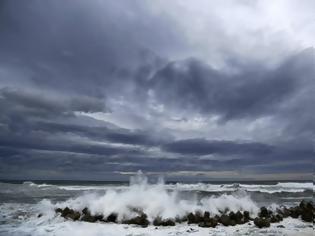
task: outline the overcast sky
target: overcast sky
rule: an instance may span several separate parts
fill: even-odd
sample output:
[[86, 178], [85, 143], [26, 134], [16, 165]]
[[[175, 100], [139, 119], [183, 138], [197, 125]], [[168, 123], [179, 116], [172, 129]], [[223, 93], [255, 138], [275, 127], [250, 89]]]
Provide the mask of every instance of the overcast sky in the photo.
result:
[[0, 179], [44, 179], [123, 180], [139, 170], [153, 176], [163, 175], [168, 179], [196, 180], [249, 179], [312, 179], [315, 150], [315, 26], [315, 0], [279, 0], [273, 1], [245, 0], [231, 1], [185, 0], [129, 1], [105, 0], [77, 1], [49, 0], [8, 1], [1, 0], [0, 8]]

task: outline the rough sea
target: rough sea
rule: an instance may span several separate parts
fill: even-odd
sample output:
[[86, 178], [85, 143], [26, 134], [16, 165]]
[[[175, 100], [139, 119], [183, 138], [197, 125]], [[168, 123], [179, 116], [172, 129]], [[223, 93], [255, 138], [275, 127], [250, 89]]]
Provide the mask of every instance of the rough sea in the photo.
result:
[[[131, 179], [130, 183], [118, 182], [93, 182], [71, 181], [0, 181], [0, 235], [7, 236], [11, 235], [22, 236], [30, 235], [35, 236], [56, 235], [94, 235], [119, 236], [124, 235], [128, 236], [163, 235], [173, 236], [178, 235], [270, 235], [314, 235], [313, 224], [304, 222], [299, 219], [287, 218], [283, 222], [271, 224], [271, 228], [259, 229], [251, 223], [247, 224], [227, 227], [221, 225], [214, 228], [201, 228], [196, 225], [187, 225], [187, 223], [176, 224], [176, 226], [158, 227], [150, 225], [146, 228], [130, 225], [107, 223], [92, 223], [67, 220], [55, 213], [54, 208], [67, 206], [79, 210], [88, 207], [92, 213], [99, 213], [105, 215], [115, 212], [122, 216], [130, 216], [134, 213], [129, 209], [140, 208], [145, 212], [150, 220], [157, 216], [168, 218], [174, 218], [197, 210], [208, 211], [212, 216], [226, 209], [234, 211], [241, 210], [248, 210], [253, 217], [258, 213], [260, 206], [265, 206], [271, 209], [275, 209], [279, 206], [295, 206], [303, 199], [308, 200], [313, 200], [313, 182], [247, 182], [235, 183], [231, 182], [173, 183], [165, 183], [161, 180], [154, 184], [150, 184], [145, 176], [138, 176]], [[276, 227], [283, 224], [284, 228]]]

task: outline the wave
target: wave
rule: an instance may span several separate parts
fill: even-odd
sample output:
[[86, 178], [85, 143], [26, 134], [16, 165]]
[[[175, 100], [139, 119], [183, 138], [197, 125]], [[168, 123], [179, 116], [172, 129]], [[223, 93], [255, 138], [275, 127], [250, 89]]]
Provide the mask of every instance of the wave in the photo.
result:
[[31, 181], [25, 181], [21, 184], [32, 187], [43, 188], [56, 187], [55, 185], [43, 183], [44, 184], [37, 184]]
[[194, 191], [217, 192], [231, 192], [236, 191], [241, 189], [250, 192], [275, 193], [288, 192], [292, 193], [299, 192], [303, 192], [307, 190], [313, 190], [313, 183], [296, 183], [286, 182], [284, 183], [279, 183], [272, 185], [243, 184], [220, 184], [222, 185], [216, 184], [207, 184], [203, 183], [193, 184], [185, 184], [179, 183], [172, 185], [168, 185], [167, 188], [184, 191]]
[[313, 190], [314, 186], [315, 185], [311, 182], [302, 183], [296, 182], [280, 182], [276, 184], [276, 186], [284, 188], [297, 189], [306, 189]]
[[[164, 188], [167, 190], [176, 191], [191, 191], [215, 193], [225, 192], [227, 193], [242, 190], [249, 192], [257, 192], [273, 194], [274, 193], [299, 193], [307, 191], [314, 191], [314, 186], [312, 182], [307, 182], [303, 183], [299, 182], [279, 182], [276, 184], [242, 184], [238, 183], [230, 184], [219, 184], [201, 183], [197, 183], [193, 184], [189, 183], [164, 184]], [[32, 187], [30, 188], [47, 189], [52, 188], [67, 191], [106, 191], [111, 189], [120, 190], [128, 189], [128, 185], [110, 185], [106, 184], [102, 185], [57, 185], [42, 183], [44, 184], [37, 184], [33, 182], [29, 181], [25, 181], [22, 185]]]
[[132, 218], [136, 216], [138, 211], [142, 211], [147, 215], [149, 220], [152, 220], [158, 216], [165, 218], [173, 218], [185, 216], [188, 212], [203, 211], [209, 211], [212, 216], [221, 212], [230, 211], [248, 211], [253, 215], [258, 212], [258, 207], [256, 204], [245, 191], [239, 191], [232, 194], [228, 194], [224, 193], [219, 196], [213, 196], [197, 199], [197, 196], [193, 196], [188, 199], [181, 198], [178, 191], [168, 191], [167, 185], [161, 181], [156, 184], [148, 184], [146, 177], [140, 173], [135, 177], [131, 178], [130, 186], [124, 189], [108, 189], [105, 193], [101, 194], [96, 192], [92, 193], [85, 193], [79, 197], [70, 199], [66, 201], [53, 204], [53, 208], [62, 207], [60, 208], [68, 207], [76, 210], [81, 211], [87, 206], [92, 214], [101, 214], [106, 217], [112, 213], [117, 213], [119, 220]]

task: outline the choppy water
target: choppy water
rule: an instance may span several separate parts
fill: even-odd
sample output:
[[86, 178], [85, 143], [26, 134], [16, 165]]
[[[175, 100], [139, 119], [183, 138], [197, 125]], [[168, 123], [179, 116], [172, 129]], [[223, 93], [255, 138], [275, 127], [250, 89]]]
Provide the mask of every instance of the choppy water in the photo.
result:
[[[298, 204], [302, 199], [313, 200], [313, 182], [269, 182], [225, 183], [166, 183], [148, 184], [147, 179], [140, 175], [131, 180], [131, 184], [125, 183], [95, 182], [64, 182], [60, 181], [30, 182], [8, 181], [0, 183], [0, 235], [67, 235], [71, 234], [76, 235], [245, 235], [257, 235], [261, 234], [276, 235], [312, 235], [313, 231], [312, 224], [307, 224], [297, 219], [288, 219], [278, 224], [273, 224], [272, 228], [259, 230], [252, 225], [242, 225], [231, 227], [220, 226], [215, 229], [205, 229], [185, 224], [178, 224], [174, 227], [156, 227], [140, 228], [135, 226], [116, 224], [76, 222], [68, 221], [55, 214], [54, 208], [68, 206], [74, 209], [81, 210], [86, 206], [94, 213], [100, 213], [106, 216], [113, 212], [119, 213], [119, 217], [129, 218], [135, 213], [129, 209], [136, 208], [142, 209], [148, 216], [150, 221], [157, 216], [174, 218], [196, 210], [208, 211], [213, 215], [228, 209], [235, 211], [240, 210], [248, 210], [253, 216], [257, 214], [259, 207], [263, 205], [272, 208], [282, 205], [290, 206]], [[276, 228], [280, 224], [285, 225], [284, 229]], [[38, 219], [38, 214], [44, 215]]]

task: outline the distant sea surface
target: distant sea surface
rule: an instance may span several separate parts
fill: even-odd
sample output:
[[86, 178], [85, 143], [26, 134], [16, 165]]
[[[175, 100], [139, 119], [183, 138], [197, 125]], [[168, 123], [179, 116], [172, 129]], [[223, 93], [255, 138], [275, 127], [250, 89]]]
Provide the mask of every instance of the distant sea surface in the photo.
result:
[[[219, 226], [214, 229], [207, 229], [185, 224], [178, 224], [174, 227], [162, 227], [156, 228], [152, 226], [145, 228], [130, 225], [97, 223], [75, 222], [64, 219], [53, 211], [58, 207], [68, 207], [78, 210], [88, 207], [92, 212], [106, 215], [115, 212], [124, 217], [132, 216], [131, 208], [140, 208], [148, 215], [149, 221], [158, 216], [165, 218], [174, 218], [198, 210], [209, 211], [212, 216], [227, 209], [232, 211], [247, 210], [253, 217], [258, 214], [259, 207], [264, 206], [274, 209], [282, 205], [287, 206], [297, 205], [301, 200], [313, 200], [313, 183], [296, 181], [290, 182], [269, 181], [263, 182], [259, 181], [235, 182], [213, 182], [191, 183], [175, 182], [165, 183], [161, 181], [154, 184], [149, 183], [147, 178], [141, 174], [132, 178], [130, 182], [68, 181], [16, 181], [0, 180], [0, 235], [90, 235], [104, 235], [108, 236], [127, 235], [238, 235], [296, 235], [313, 235], [312, 224], [307, 224], [297, 219], [288, 218], [281, 222], [267, 229], [258, 229], [252, 225], [240, 225], [232, 227]], [[285, 228], [277, 228], [280, 223]]]

